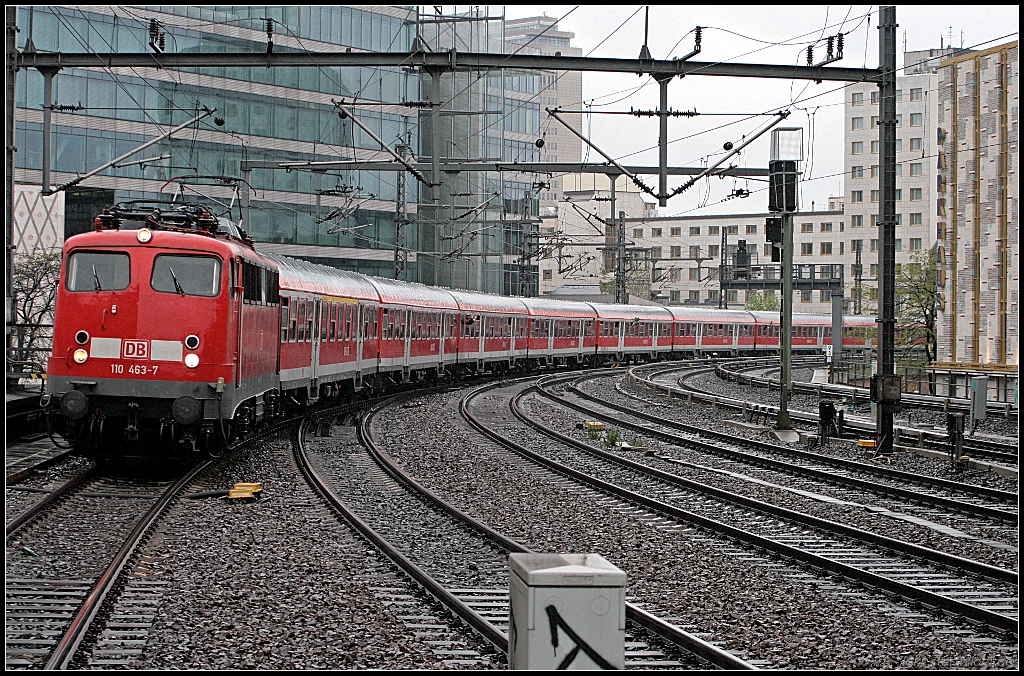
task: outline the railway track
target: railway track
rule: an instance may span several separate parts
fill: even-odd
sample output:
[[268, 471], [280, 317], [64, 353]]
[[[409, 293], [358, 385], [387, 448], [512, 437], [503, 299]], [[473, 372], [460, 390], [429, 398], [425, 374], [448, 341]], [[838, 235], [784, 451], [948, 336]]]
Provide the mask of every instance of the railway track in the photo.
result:
[[890, 545], [865, 535], [854, 536], [848, 530], [825, 524], [809, 526], [808, 521], [756, 501], [726, 495], [588, 446], [531, 420], [518, 407], [523, 391], [511, 398], [512, 415], [574, 450], [536, 453], [491, 428], [509, 428], [510, 413], [490, 406], [483, 417], [470, 412], [470, 402], [488, 387], [478, 390], [464, 400], [463, 414], [489, 437], [540, 464], [600, 491], [618, 497], [668, 518], [693, 524], [739, 540], [752, 547], [776, 553], [834, 575], [861, 582], [890, 594], [1009, 633], [1017, 632], [1017, 573], [934, 553], [940, 564], [928, 560], [920, 550], [915, 556], [893, 552]]
[[[777, 407], [771, 404], [718, 394], [705, 392], [686, 381], [714, 371], [724, 383], [735, 382], [752, 387], [763, 387], [770, 392], [772, 388], [778, 389], [778, 380], [767, 377], [746, 375], [751, 371], [763, 372], [777, 370], [772, 364], [778, 360], [760, 359], [729, 360], [713, 365], [704, 365], [700, 363], [646, 365], [630, 368], [630, 380], [649, 389], [704, 402], [728, 409], [747, 411], [757, 408], [772, 416], [777, 415]], [[1017, 466], [1018, 456], [1015, 440], [966, 436], [962, 448], [971, 458]], [[950, 442], [945, 431], [937, 431], [933, 425], [918, 427], [907, 424], [896, 426], [897, 442], [903, 445], [918, 446], [940, 444], [944, 449]], [[867, 403], [868, 395], [860, 389], [794, 381], [794, 391], [819, 397], [828, 395], [856, 403]], [[913, 399], [904, 400], [904, 406], [924, 406], [934, 409], [949, 408], [945, 398], [914, 395]], [[867, 434], [874, 434], [874, 423], [868, 418], [851, 415], [845, 418], [846, 429]], [[818, 414], [814, 411], [800, 410], [790, 406], [790, 418], [806, 425], [813, 433], [818, 423]], [[795, 367], [822, 364], [818, 358], [805, 358], [794, 362]], [[681, 371], [686, 372], [677, 378], [668, 376]], [[1004, 415], [1005, 411], [1000, 410], [990, 414]]]
[[[759, 441], [677, 421], [662, 415], [656, 415], [585, 392], [579, 386], [586, 378], [575, 376], [543, 380], [538, 383], [538, 391], [548, 398], [586, 414], [659, 439], [671, 444], [694, 447], [706, 453], [787, 473], [845, 485], [861, 491], [865, 490], [951, 511], [980, 516], [1007, 524], [1018, 524], [1018, 494], [993, 488], [898, 470], [791, 447]], [[632, 417], [634, 421], [623, 418], [622, 414]], [[605, 374], [597, 374], [597, 378], [606, 378]]]
[[[977, 459], [984, 459], [1016, 466], [1018, 462], [1017, 440], [991, 438], [969, 435], [964, 437], [962, 447], [965, 454]], [[778, 378], [770, 376], [779, 372], [779, 367], [746, 367], [741, 363], [723, 363], [715, 367], [715, 373], [725, 382], [733, 381], [753, 387], [778, 387]], [[927, 443], [949, 444], [948, 434], [937, 430], [935, 425], [917, 426], [911, 424], [909, 411], [906, 425], [897, 425], [896, 430], [902, 433], [904, 443], [923, 445]], [[844, 400], [867, 402], [867, 396], [861, 388], [848, 388], [844, 391], [841, 386], [823, 390], [828, 386], [797, 382], [797, 389], [807, 394], [840, 396]], [[955, 400], [929, 395], [914, 395], [903, 404], [911, 411], [917, 408], [948, 411], [959, 410], [958, 406], [950, 403]], [[867, 419], [850, 418], [849, 423], [852, 428], [862, 431], [873, 431], [873, 424]], [[991, 416], [1005, 416], [1007, 411], [1006, 405], [991, 401], [987, 412]], [[818, 418], [814, 412], [801, 411], [802, 416], [816, 427]], [[816, 360], [808, 360], [805, 365], [814, 365]], [[679, 386], [690, 388], [680, 379]]]
[[[310, 456], [301, 440], [296, 452], [308, 477], [347, 519], [453, 613], [486, 638], [498, 651], [507, 652], [508, 602], [507, 553], [530, 551], [452, 506], [412, 479], [375, 443], [371, 430], [373, 415], [385, 407], [382, 403], [363, 416], [358, 430], [362, 446], [334, 456], [328, 451]], [[701, 668], [704, 663], [727, 668], [751, 668], [741, 660], [629, 603], [628, 615], [626, 668]], [[455, 650], [465, 658], [481, 659], [473, 650]], [[439, 641], [448, 648], [451, 640]], [[325, 445], [339, 444], [333, 439]]]
[[[90, 470], [58, 497], [33, 510], [32, 516], [7, 529], [8, 563], [5, 590], [6, 640], [6, 663], [8, 667], [63, 669], [68, 667], [110, 592], [119, 582], [125, 566], [172, 499], [210, 465], [207, 461], [172, 480], [140, 482], [101, 476]], [[66, 560], [60, 568], [45, 563], [50, 556], [57, 560], [52, 542], [66, 538], [65, 549], [72, 547], [90, 550], [69, 566]], [[32, 526], [43, 520], [44, 514], [48, 521], [38, 534], [32, 532]], [[17, 552], [29, 564], [11, 561], [12, 552]], [[34, 565], [33, 559], [42, 559], [42, 565]]]
[[[86, 635], [92, 630], [103, 609], [113, 606], [115, 596], [139, 609], [140, 605], [128, 597], [149, 598], [147, 582], [126, 580], [129, 564], [175, 498], [218, 461], [204, 460], [168, 479], [147, 479], [111, 474], [110, 467], [83, 466], [80, 471], [6, 524], [7, 557], [5, 594], [6, 628], [6, 662], [8, 667], [23, 668], [68, 669], [76, 659]], [[115, 623], [91, 641], [98, 646], [96, 654], [126, 655], [135, 652], [124, 644], [146, 643], [136, 639], [145, 635], [145, 627], [137, 622]], [[228, 451], [235, 451], [293, 425], [295, 420], [285, 420], [231, 446]], [[114, 659], [111, 664], [125, 664], [125, 660]], [[89, 664], [104, 665], [91, 659]], [[120, 595], [111, 592], [122, 588]]]
[[23, 440], [19, 443], [7, 445], [5, 449], [5, 485], [9, 486], [18, 483], [35, 472], [44, 469], [68, 458], [72, 453], [71, 448], [60, 448], [54, 445], [47, 436], [43, 435], [30, 440]]

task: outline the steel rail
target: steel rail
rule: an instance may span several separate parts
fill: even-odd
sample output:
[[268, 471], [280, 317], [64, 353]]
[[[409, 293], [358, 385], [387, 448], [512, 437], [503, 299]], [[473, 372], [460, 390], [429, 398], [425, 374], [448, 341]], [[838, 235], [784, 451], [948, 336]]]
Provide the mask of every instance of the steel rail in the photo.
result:
[[[676, 429], [729, 443], [746, 445], [759, 450], [779, 455], [786, 455], [808, 461], [828, 464], [853, 471], [879, 475], [896, 480], [923, 483], [950, 490], [973, 494], [977, 496], [990, 498], [1011, 504], [1016, 504], [1019, 498], [1018, 494], [987, 487], [962, 483], [858, 462], [749, 439], [742, 439], [728, 434], [705, 428], [695, 426], [669, 419], [661, 418], [617, 404], [606, 401], [575, 388], [573, 393], [583, 398], [642, 419]], [[742, 454], [735, 456], [745, 458], [748, 454], [714, 445], [716, 452], [723, 454]], [[677, 442], [683, 438], [668, 435]], [[667, 434], [652, 431], [651, 434]], [[1002, 512], [1007, 514], [1017, 520], [1014, 515]], [[693, 441], [686, 439], [687, 444]], [[588, 409], [588, 413], [594, 412]]]
[[[304, 423], [298, 427], [294, 453], [295, 459], [302, 473], [311, 486], [324, 498], [328, 505], [431, 595], [501, 651], [508, 654], [508, 638], [492, 624], [435, 580], [426, 572], [392, 545], [343, 503], [331, 489], [327, 483], [311, 466], [305, 452], [303, 439], [306, 425]], [[316, 417], [323, 417], [322, 413]]]
[[25, 526], [41, 514], [84, 484], [96, 478], [98, 473], [96, 466], [82, 472], [55, 490], [27, 509], [6, 525], [5, 536], [8, 541]]
[[[692, 480], [630, 460], [586, 444], [561, 433], [529, 417], [521, 408], [517, 401], [530, 390], [525, 390], [512, 398], [511, 407], [514, 414], [525, 423], [578, 449], [610, 462], [675, 485], [709, 495], [718, 499], [738, 504], [826, 531], [834, 532], [876, 546], [900, 552], [941, 565], [963, 570], [995, 580], [1018, 584], [1018, 572], [990, 565], [863, 530], [859, 528], [821, 518], [734, 493]], [[541, 387], [534, 387], [533, 391], [539, 391]]]
[[[965, 398], [942, 397], [937, 395], [928, 395], [909, 393], [902, 393], [902, 401], [908, 404], [928, 408], [947, 408], [970, 409], [970, 400]], [[848, 385], [826, 384], [814, 384], [794, 381], [791, 388], [795, 391], [817, 393], [827, 393], [839, 396], [849, 396], [854, 393], [859, 398], [865, 401], [869, 399], [870, 393], [868, 389]], [[760, 383], [767, 385], [769, 382], [778, 386], [779, 379], [765, 376], [742, 376], [731, 369], [727, 368], [730, 364], [720, 364], [715, 368], [724, 372], [734, 372], [737, 382], [753, 384]], [[989, 412], [997, 414], [1006, 410], [1008, 402], [987, 402], [986, 406]]]
[[[68, 458], [73, 452], [73, 448], [64, 448], [58, 453], [48, 457], [32, 465], [18, 469], [11, 473], [5, 475], [5, 486], [11, 486], [20, 482], [36, 471], [44, 469]], [[27, 456], [20, 459], [11, 465], [12, 468], [16, 466], [23, 460], [33, 456]]]
[[[770, 390], [773, 384], [778, 388], [778, 380], [764, 376], [746, 376], [741, 371], [755, 369], [770, 364], [772, 360], [750, 359], [747, 364], [731, 362], [714, 366], [716, 374], [727, 381], [733, 381], [755, 387], [762, 384]], [[697, 399], [711, 401], [726, 408], [741, 410], [747, 405], [760, 407], [776, 413], [777, 407], [770, 404], [763, 404], [704, 392], [684, 382], [689, 378], [703, 372], [710, 371], [711, 367], [687, 373], [679, 378], [678, 383], [680, 388]], [[1015, 445], [973, 438], [964, 438], [964, 450], [979, 452], [974, 458], [983, 458], [1013, 464], [1019, 462]], [[867, 402], [867, 395], [857, 387], [841, 392], [821, 389], [833, 387], [828, 385], [793, 382], [794, 389], [809, 394], [820, 394], [824, 392], [846, 396], [851, 395], [855, 403], [858, 397]], [[917, 436], [920, 444], [926, 439], [948, 444], [948, 434], [911, 427], [896, 426], [898, 436]], [[672, 367], [632, 377], [636, 380], [643, 382], [646, 387], [671, 392], [675, 390], [672, 386], [654, 383], [653, 378], [684, 367]], [[874, 433], [874, 424], [866, 421], [846, 418], [845, 423], [847, 428]], [[789, 410], [791, 418], [817, 424], [818, 416], [815, 412]], [[990, 405], [989, 412], [998, 413], [1004, 409]], [[648, 367], [642, 366], [631, 369], [632, 373]], [[962, 407], [962, 403], [953, 402], [952, 407]], [[727, 368], [743, 365], [745, 369]], [[932, 408], [940, 407], [936, 403]]]
[[[843, 483], [873, 492], [879, 492], [1014, 524], [1019, 522], [1019, 515], [997, 507], [976, 504], [938, 495], [931, 495], [898, 486], [892, 486], [850, 476], [843, 476], [810, 467], [786, 463], [773, 458], [747, 453], [737, 449], [679, 436], [626, 421], [559, 396], [547, 389], [548, 384], [538, 385], [538, 392], [550, 399], [580, 412], [662, 440], [673, 445], [697, 447], [710, 454], [730, 457], [747, 463], [765, 466], [777, 471], [799, 474], [830, 482]], [[758, 450], [792, 456], [808, 461], [831, 465], [843, 470], [881, 476], [967, 494], [980, 498], [990, 498], [1015, 506], [1018, 495], [995, 489], [950, 481], [944, 479], [884, 468], [857, 462], [789, 448], [693, 427], [643, 412], [599, 398], [570, 385], [573, 394], [603, 406], [652, 423], [713, 437], [727, 443], [751, 446]]]
[[933, 606], [999, 629], [1016, 633], [1019, 624], [1016, 619], [903, 583], [820, 556], [700, 515], [643, 495], [561, 464], [506, 438], [490, 429], [469, 412], [468, 402], [472, 398], [495, 384], [475, 391], [463, 399], [461, 406], [462, 415], [477, 429], [496, 442], [536, 463], [604, 492], [621, 498], [679, 520], [685, 521], [742, 541], [761, 549], [774, 552], [846, 578], [863, 582], [879, 589]]
[[[528, 553], [534, 551], [493, 529], [481, 521], [460, 510], [422, 485], [406, 472], [384, 451], [379, 448], [372, 436], [372, 418], [385, 407], [394, 405], [404, 394], [392, 401], [383, 402], [372, 407], [362, 416], [358, 429], [359, 438], [379, 466], [396, 480], [495, 544], [509, 552]], [[756, 667], [631, 603], [626, 601], [626, 613], [628, 619], [721, 669], [752, 670]], [[511, 382], [518, 382], [527, 379], [518, 379]]]
[[84, 637], [96, 618], [108, 593], [120, 577], [125, 566], [132, 555], [173, 498], [211, 465], [213, 461], [206, 461], [194, 467], [184, 476], [164, 492], [133, 529], [128, 539], [121, 547], [110, 564], [97, 581], [74, 618], [69, 628], [46, 664], [45, 669], [67, 669]]
[[[537, 390], [545, 396], [582, 413], [606, 420], [675, 445], [698, 447], [705, 452], [771, 468], [786, 473], [799, 474], [830, 482], [841, 483], [878, 493], [882, 493], [1015, 524], [1019, 522], [1019, 515], [998, 507], [976, 504], [953, 498], [923, 493], [907, 488], [879, 483], [851, 476], [844, 476], [813, 468], [784, 462], [771, 457], [746, 453], [740, 450], [680, 436], [628, 422], [561, 397], [542, 386]], [[1018, 495], [1005, 491], [870, 465], [853, 461], [727, 435], [702, 428], [690, 428], [684, 424], [651, 415], [589, 394], [571, 384], [570, 389], [575, 395], [611, 409], [654, 423], [715, 438], [729, 443], [750, 446], [758, 450], [788, 455], [812, 462], [831, 465], [847, 471], [865, 473], [970, 495], [979, 498], [988, 498], [1016, 506]]]

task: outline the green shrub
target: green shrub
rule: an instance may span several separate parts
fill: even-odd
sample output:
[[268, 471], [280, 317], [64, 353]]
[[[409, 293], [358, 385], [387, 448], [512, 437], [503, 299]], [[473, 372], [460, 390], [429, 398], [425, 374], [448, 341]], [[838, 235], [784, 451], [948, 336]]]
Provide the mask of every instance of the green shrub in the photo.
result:
[[618, 442], [620, 434], [617, 429], [609, 429], [606, 434], [606, 444], [610, 446], [614, 445]]

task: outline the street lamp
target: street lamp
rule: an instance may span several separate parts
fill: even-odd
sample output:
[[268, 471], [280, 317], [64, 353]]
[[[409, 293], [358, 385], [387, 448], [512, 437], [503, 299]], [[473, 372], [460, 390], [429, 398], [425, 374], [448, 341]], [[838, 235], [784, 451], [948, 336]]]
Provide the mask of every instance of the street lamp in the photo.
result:
[[780, 323], [780, 344], [781, 362], [780, 385], [780, 402], [776, 425], [776, 430], [792, 430], [788, 409], [788, 400], [791, 382], [792, 288], [792, 250], [793, 244], [792, 215], [798, 208], [797, 178], [799, 173], [799, 163], [803, 161], [803, 129], [798, 127], [785, 127], [772, 130], [769, 169], [769, 211], [781, 214], [783, 235], [782, 250], [782, 297]]

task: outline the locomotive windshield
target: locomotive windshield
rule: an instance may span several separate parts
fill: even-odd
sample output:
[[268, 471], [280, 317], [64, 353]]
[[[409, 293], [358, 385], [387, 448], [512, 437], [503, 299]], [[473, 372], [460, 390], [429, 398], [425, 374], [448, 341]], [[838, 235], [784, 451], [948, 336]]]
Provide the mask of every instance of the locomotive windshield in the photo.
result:
[[213, 297], [219, 295], [221, 260], [211, 256], [179, 255], [160, 254], [155, 258], [151, 279], [151, 285], [154, 290], [167, 293], [176, 293], [181, 295]]
[[66, 279], [66, 286], [69, 291], [85, 292], [112, 291], [127, 289], [130, 282], [130, 262], [129, 255], [125, 253], [95, 252], [83, 252], [73, 252], [69, 258]]

